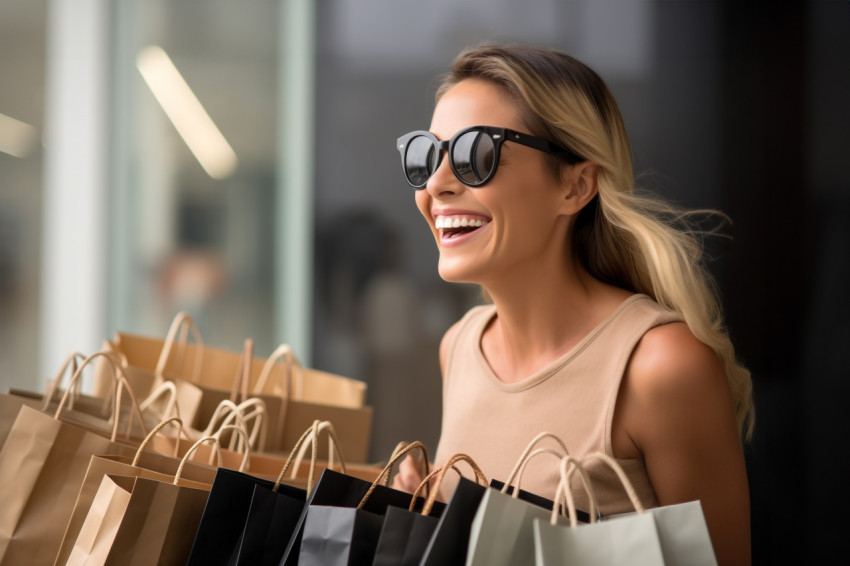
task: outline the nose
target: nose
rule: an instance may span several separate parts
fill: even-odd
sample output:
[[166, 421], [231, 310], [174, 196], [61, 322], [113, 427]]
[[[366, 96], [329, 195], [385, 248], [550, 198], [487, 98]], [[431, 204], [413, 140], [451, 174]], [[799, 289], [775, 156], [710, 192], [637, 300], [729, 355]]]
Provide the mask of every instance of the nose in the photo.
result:
[[462, 191], [464, 186], [457, 178], [454, 174], [449, 163], [448, 155], [444, 154], [441, 159], [437, 168], [428, 180], [425, 188], [432, 197], [436, 198], [440, 197], [444, 198], [453, 196]]

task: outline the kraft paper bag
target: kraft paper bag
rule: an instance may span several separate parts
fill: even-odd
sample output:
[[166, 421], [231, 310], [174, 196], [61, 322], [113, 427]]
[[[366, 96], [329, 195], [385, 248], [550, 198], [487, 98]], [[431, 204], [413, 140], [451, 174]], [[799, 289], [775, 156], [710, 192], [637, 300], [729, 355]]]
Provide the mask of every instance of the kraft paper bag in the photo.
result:
[[80, 488], [55, 561], [55, 566], [65, 564], [83, 525], [103, 477], [107, 475], [130, 477], [142, 477], [170, 482], [180, 469], [179, 485], [201, 489], [209, 486], [213, 481], [217, 468], [213, 466], [187, 461], [146, 450], [148, 441], [159, 433], [162, 428], [179, 419], [173, 418], [161, 423], [150, 432], [148, 438], [137, 449], [135, 456], [103, 455], [92, 456], [84, 478]]
[[97, 454], [111, 454], [132, 455], [135, 449], [61, 420], [28, 406], [22, 406], [9, 432], [0, 455], [0, 565], [23, 564], [33, 565], [53, 563], [91, 457]]
[[105, 475], [66, 563], [73, 566], [166, 564], [175, 566], [184, 564], [207, 497], [207, 491], [146, 478]]
[[111, 548], [130, 498], [136, 478], [130, 477], [124, 477], [104, 476], [92, 501], [79, 533], [67, 559], [61, 563], [70, 566], [93, 566], [97, 564], [104, 564]]

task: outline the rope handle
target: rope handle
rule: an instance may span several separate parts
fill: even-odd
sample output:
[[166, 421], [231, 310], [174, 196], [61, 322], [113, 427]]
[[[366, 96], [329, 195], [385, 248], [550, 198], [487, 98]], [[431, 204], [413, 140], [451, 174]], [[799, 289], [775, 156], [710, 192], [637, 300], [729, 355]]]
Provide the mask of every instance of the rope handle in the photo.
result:
[[583, 458], [581, 462], [584, 467], [588, 461], [596, 460], [600, 460], [616, 473], [630, 500], [634, 508], [637, 513], [643, 513], [645, 509], [637, 493], [627, 475], [618, 462], [614, 458], [603, 452], [594, 452]]
[[591, 524], [596, 522], [598, 505], [595, 491], [592, 487], [592, 483], [582, 462], [568, 455], [561, 459], [560, 466], [560, 480], [557, 487], [549, 524], [556, 525], [559, 505], [565, 500], [567, 513], [571, 527], [577, 527], [576, 507], [570, 484], [570, 479], [573, 472], [578, 471], [584, 488], [589, 498], [590, 507], [589, 512]]
[[[77, 360], [83, 361], [85, 357], [81, 352], [73, 351], [68, 355], [55, 376], [49, 383], [43, 399], [42, 411], [46, 412], [56, 392], [61, 384], [62, 379], [70, 366], [70, 374], [73, 375], [78, 368]], [[81, 381], [77, 381], [75, 387], [75, 396], [79, 396], [81, 392]], [[73, 409], [74, 395], [69, 400], [68, 406], [69, 410]], [[107, 406], [108, 400], [104, 400], [104, 405]]]
[[[186, 338], [186, 332], [184, 325], [192, 332], [197, 348], [192, 377], [192, 382], [198, 383], [202, 372], [204, 343], [196, 324], [190, 315], [184, 311], [180, 311], [174, 318], [164, 341], [162, 350], [155, 369], [155, 375], [164, 378], [165, 371], [178, 331], [181, 331], [180, 344], [185, 346]], [[182, 357], [182, 348], [179, 353]]]
[[[114, 442], [117, 436], [117, 431], [120, 418], [120, 401], [123, 388], [126, 387], [132, 401], [132, 406], [136, 411], [143, 433], [147, 434], [146, 426], [134, 394], [128, 382], [123, 368], [115, 363], [115, 356], [110, 351], [99, 351], [86, 357], [73, 374], [54, 413], [54, 419], [58, 420], [62, 411], [69, 399], [69, 395], [81, 378], [82, 373], [86, 366], [99, 356], [107, 360], [113, 369], [113, 376], [116, 384], [114, 388], [115, 396], [112, 416], [113, 428], [110, 439]], [[132, 415], [128, 423], [128, 438], [132, 420]]]
[[179, 410], [177, 402], [177, 389], [174, 381], [164, 381], [157, 386], [153, 390], [140, 404], [140, 411], [145, 412], [155, 402], [162, 398], [166, 398], [165, 406], [161, 414], [157, 415], [160, 419], [167, 418], [173, 414], [179, 417]]
[[[320, 430], [327, 430], [333, 441], [340, 459], [341, 469], [346, 473], [343, 455], [341, 451], [339, 442], [332, 424], [328, 421], [324, 421], [314, 420], [311, 428], [307, 429], [292, 448], [272, 490], [276, 493], [284, 476], [295, 458], [296, 454], [307, 439], [311, 439], [312, 450], [309, 473], [307, 481], [307, 493], [309, 494], [312, 490], [315, 472], [318, 448], [318, 435]], [[321, 427], [324, 423], [325, 427]]]
[[[431, 472], [427, 474], [414, 491], [412, 495], [411, 502], [409, 506], [410, 511], [414, 510], [416, 501], [420, 496], [422, 491], [426, 490], [439, 490], [441, 486], [437, 484], [431, 485], [431, 481], [440, 473], [442, 466], [436, 466]], [[463, 474], [459, 468], [455, 465], [450, 466], [459, 476], [463, 477]]]
[[221, 434], [226, 431], [231, 431], [234, 433], [238, 433], [242, 437], [244, 445], [244, 450], [242, 462], [238, 470], [240, 472], [246, 472], [248, 468], [251, 452], [247, 433], [243, 427], [231, 425], [222, 426], [213, 436], [217, 439], [217, 441], [220, 448], [220, 444]]
[[[294, 461], [292, 467], [291, 479], [296, 479], [299, 468], [309, 446], [313, 446], [314, 454], [317, 450], [317, 443], [312, 442], [313, 436], [312, 428], [309, 436], [298, 450]], [[328, 434], [328, 463], [327, 467], [333, 469], [335, 452], [338, 455], [338, 447], [336, 443], [335, 429], [334, 435]], [[317, 432], [321, 433], [333, 427], [329, 421], [323, 421], [319, 424]], [[340, 456], [340, 468], [342, 473], [347, 473], [345, 463]], [[309, 445], [307, 439], [311, 441]]]
[[270, 376], [277, 362], [282, 359], [284, 368], [282, 377], [283, 387], [279, 387], [279, 382], [275, 384], [274, 394], [279, 394], [283, 397], [289, 399], [293, 398], [293, 381], [292, 377], [293, 373], [300, 373], [301, 366], [290, 346], [286, 344], [280, 344], [269, 357], [263, 367], [253, 390], [253, 394], [257, 395], [262, 393], [265, 389]]
[[222, 463], [221, 456], [221, 449], [218, 440], [215, 436], [204, 436], [193, 444], [187, 451], [181, 460], [180, 464], [175, 475], [173, 482], [174, 485], [178, 485], [178, 481], [185, 465], [190, 459], [192, 455], [198, 448], [198, 447], [207, 442], [212, 442], [215, 450], [218, 455], [218, 467], [221, 467]]
[[393, 452], [392, 456], [366, 492], [357, 507], [357, 509], [362, 509], [371, 495], [379, 484], [385, 485], [388, 481], [390, 472], [395, 464], [404, 456], [414, 449], [420, 449], [426, 462], [426, 473], [428, 459], [426, 446], [420, 441], [414, 441], [400, 448], [398, 444]]
[[[249, 427], [248, 423], [253, 421], [254, 426], [250, 428], [250, 432], [247, 441], [249, 445], [253, 449], [257, 449], [257, 442], [259, 434], [260, 447], [265, 446], [268, 430], [268, 423], [266, 405], [262, 399], [256, 398], [250, 398], [237, 405], [233, 406], [222, 423], [221, 427], [231, 425], [235, 420], [238, 426], [242, 426], [248, 433]], [[240, 436], [238, 445], [234, 448], [234, 439], [232, 438], [228, 449], [241, 451], [241, 443], [244, 439]], [[250, 413], [245, 411], [251, 409]], [[212, 434], [212, 429], [208, 432]], [[233, 403], [228, 401], [229, 405]]]
[[[170, 417], [157, 424], [147, 435], [139, 446], [131, 465], [136, 467], [141, 456], [148, 443], [166, 426], [176, 423], [178, 426], [178, 435], [175, 444], [176, 448], [179, 448], [179, 440], [181, 432], [188, 441], [189, 438], [183, 426], [183, 421], [178, 417]], [[175, 457], [177, 456], [178, 450], [175, 448]]]
[[529, 456], [533, 449], [541, 442], [546, 439], [554, 440], [561, 449], [563, 454], [568, 455], [569, 451], [561, 438], [554, 434], [549, 432], [541, 432], [532, 439], [521, 454], [505, 482], [505, 489], [512, 485], [520, 469], [522, 468], [525, 461]]
[[[228, 399], [223, 399], [216, 408], [207, 426], [201, 433], [206, 436], [212, 435], [219, 426], [224, 426], [224, 423], [228, 415], [233, 414], [237, 425], [243, 425], [242, 412], [236, 403]], [[222, 419], [222, 424], [219, 425], [219, 419]]]
[[[518, 498], [520, 490], [521, 480], [528, 463], [537, 456], [544, 454], [554, 455], [559, 460], [568, 455], [555, 449], [546, 447], [548, 448], [538, 448], [529, 453], [522, 459], [521, 464], [516, 474], [514, 488], [511, 495], [514, 498]], [[501, 493], [507, 494], [511, 484], [505, 483], [501, 489]]]
[[[475, 474], [477, 483], [485, 487], [490, 484], [487, 479], [475, 461], [469, 456], [462, 453], [458, 453], [449, 458], [439, 469], [435, 482], [436, 486], [441, 486], [446, 473], [457, 461], [464, 461], [470, 466]], [[423, 507], [422, 515], [429, 515], [440, 489], [432, 489]], [[413, 499], [410, 509], [412, 511], [416, 500]]]

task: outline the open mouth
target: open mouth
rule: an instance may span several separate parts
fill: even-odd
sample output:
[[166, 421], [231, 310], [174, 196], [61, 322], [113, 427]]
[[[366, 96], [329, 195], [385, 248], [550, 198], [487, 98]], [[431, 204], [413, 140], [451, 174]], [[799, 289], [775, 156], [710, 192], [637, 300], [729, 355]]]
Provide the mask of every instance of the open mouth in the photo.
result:
[[440, 230], [442, 239], [450, 240], [466, 234], [471, 234], [491, 221], [487, 218], [475, 216], [438, 216], [435, 220], [435, 227]]

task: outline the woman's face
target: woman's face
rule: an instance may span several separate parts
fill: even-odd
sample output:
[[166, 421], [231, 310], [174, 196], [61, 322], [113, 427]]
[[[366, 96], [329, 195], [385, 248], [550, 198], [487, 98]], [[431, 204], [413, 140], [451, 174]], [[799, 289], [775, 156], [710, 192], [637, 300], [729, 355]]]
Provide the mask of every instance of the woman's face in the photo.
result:
[[[516, 143], [507, 142], [502, 145], [500, 160], [495, 176], [482, 187], [474, 188], [464, 185], [453, 174], [446, 155], [424, 189], [416, 192], [416, 204], [431, 228], [439, 250], [439, 274], [447, 281], [477, 283], [487, 286], [507, 277], [532, 277], [550, 263], [566, 261], [566, 238], [569, 222], [563, 211], [565, 188], [546, 163], [544, 153]], [[474, 125], [504, 127], [531, 134], [521, 118], [519, 108], [491, 83], [468, 78], [453, 87], [438, 101], [429, 131], [441, 140], [446, 140], [462, 129]]]

